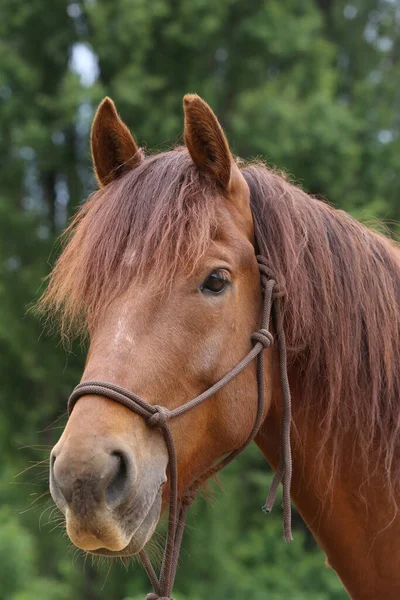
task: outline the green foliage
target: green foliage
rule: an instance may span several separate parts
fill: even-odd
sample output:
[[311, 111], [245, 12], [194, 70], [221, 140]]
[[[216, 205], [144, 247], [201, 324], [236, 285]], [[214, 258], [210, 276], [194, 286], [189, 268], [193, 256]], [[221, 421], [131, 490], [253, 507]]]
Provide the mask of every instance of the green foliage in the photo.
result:
[[7, 600], [31, 600], [33, 596], [39, 600], [68, 600], [70, 592], [67, 584], [45, 576], [40, 576], [37, 560], [38, 549], [37, 540], [32, 532], [22, 525], [16, 514], [4, 507], [0, 512], [0, 576], [2, 599]]
[[[77, 347], [65, 352], [56, 337], [42, 336], [42, 325], [29, 308], [40, 293], [41, 283], [59, 250], [54, 241], [75, 209], [95, 186], [89, 159], [88, 133], [97, 102], [105, 95], [111, 95], [139, 142], [157, 150], [182, 140], [182, 94], [196, 91], [213, 106], [225, 128], [234, 151], [245, 158], [263, 156], [271, 164], [291, 172], [308, 190], [363, 219], [384, 218], [390, 225], [399, 218], [400, 121], [398, 117], [400, 66], [397, 3], [386, 0], [303, 0], [218, 0], [75, 0], [29, 0], [2, 0], [0, 26], [0, 445], [0, 600], [42, 600], [85, 599], [140, 600], [149, 588], [136, 564], [126, 571], [118, 564], [98, 566], [71, 551], [51, 502], [47, 500], [46, 457], [60, 430], [44, 429], [64, 413], [67, 394], [79, 377], [85, 349]], [[295, 521], [295, 542], [288, 547], [282, 540], [279, 510], [267, 518], [259, 510], [270, 477], [263, 459], [253, 449], [221, 477], [223, 492], [214, 489], [212, 502], [197, 500], [189, 524], [177, 580], [176, 599], [241, 598], [284, 600], [338, 600], [347, 597], [334, 573], [324, 566], [324, 558], [298, 516]], [[33, 467], [20, 477], [13, 477], [27, 467]]]

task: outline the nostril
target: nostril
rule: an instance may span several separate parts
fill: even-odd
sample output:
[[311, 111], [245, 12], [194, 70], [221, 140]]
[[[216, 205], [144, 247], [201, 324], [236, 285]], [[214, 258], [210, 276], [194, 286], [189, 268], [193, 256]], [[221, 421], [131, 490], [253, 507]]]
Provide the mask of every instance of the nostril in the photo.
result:
[[55, 483], [55, 469], [56, 455], [53, 450], [50, 455], [50, 482]]
[[56, 457], [54, 453], [52, 452], [50, 456], [50, 480], [53, 480], [54, 482], [54, 467], [56, 459]]
[[56, 464], [57, 454], [52, 450], [50, 457], [50, 491], [53, 498], [58, 507], [63, 511], [67, 504], [65, 489], [64, 491], [57, 480], [57, 475], [56, 471], [57, 469]]
[[129, 461], [127, 457], [123, 452], [115, 451], [112, 456], [116, 462], [115, 473], [107, 488], [105, 494], [107, 505], [120, 505], [126, 498], [129, 492]]

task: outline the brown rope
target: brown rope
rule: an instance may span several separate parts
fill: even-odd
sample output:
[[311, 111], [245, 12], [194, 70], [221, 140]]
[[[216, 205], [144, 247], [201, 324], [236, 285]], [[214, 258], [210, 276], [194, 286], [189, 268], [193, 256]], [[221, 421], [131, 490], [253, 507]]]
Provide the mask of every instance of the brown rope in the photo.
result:
[[[282, 316], [280, 308], [280, 299], [284, 293], [284, 284], [277, 286], [263, 257], [257, 257], [259, 265], [264, 302], [260, 329], [251, 336], [254, 346], [250, 351], [233, 369], [207, 390], [183, 405], [171, 410], [162, 406], [150, 405], [138, 396], [117, 385], [101, 381], [92, 381], [80, 383], [73, 391], [68, 401], [68, 411], [70, 415], [78, 399], [85, 395], [98, 395], [107, 397], [123, 405], [144, 418], [150, 427], [157, 427], [161, 429], [165, 440], [169, 457], [170, 483], [170, 495], [168, 529], [162, 564], [159, 578], [156, 574], [147, 553], [143, 550], [138, 555], [154, 590], [145, 600], [173, 600], [170, 596], [174, 583], [188, 508], [194, 500], [197, 488], [207, 479], [226, 466], [244, 450], [254, 438], [259, 430], [263, 420], [265, 404], [264, 350], [272, 345], [273, 337], [268, 328], [272, 314], [278, 342], [281, 387], [283, 407], [279, 466], [275, 475], [263, 510], [268, 513], [272, 509], [280, 481], [283, 486], [283, 506], [284, 532], [286, 541], [291, 541], [291, 513], [290, 490], [292, 467], [290, 436], [291, 414], [291, 401], [287, 370], [286, 347]], [[175, 445], [168, 421], [185, 413], [202, 403], [231, 381], [253, 361], [257, 356], [257, 411], [252, 429], [245, 443], [208, 470], [186, 490], [180, 502], [178, 496], [178, 466]]]
[[286, 541], [292, 541], [291, 524], [291, 506], [290, 491], [292, 472], [292, 463], [290, 433], [291, 417], [291, 399], [290, 388], [287, 373], [287, 361], [286, 342], [284, 332], [282, 315], [280, 309], [280, 299], [276, 298], [274, 304], [274, 318], [276, 325], [278, 340], [278, 346], [280, 369], [281, 388], [283, 404], [281, 431], [280, 458], [278, 468], [276, 472], [265, 504], [263, 510], [268, 513], [272, 510], [275, 501], [278, 485], [282, 480], [283, 490], [283, 511], [284, 533]]

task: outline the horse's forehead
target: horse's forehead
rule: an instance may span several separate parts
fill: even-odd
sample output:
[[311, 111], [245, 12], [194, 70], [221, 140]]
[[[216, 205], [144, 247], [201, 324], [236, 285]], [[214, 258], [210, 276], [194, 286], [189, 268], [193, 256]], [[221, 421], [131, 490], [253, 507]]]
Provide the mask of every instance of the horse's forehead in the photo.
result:
[[241, 263], [243, 259], [247, 260], [254, 257], [255, 253], [254, 244], [254, 229], [252, 215], [250, 209], [243, 208], [229, 198], [225, 198], [217, 201], [219, 205], [217, 213], [218, 217], [218, 224], [215, 233], [210, 240], [208, 254], [220, 254], [222, 258], [226, 257], [227, 260], [234, 260]]
[[233, 224], [225, 228], [223, 236], [211, 240], [208, 250], [203, 261], [201, 261], [197, 270], [200, 272], [208, 267], [215, 268], [218, 261], [226, 262], [237, 274], [241, 270], [247, 270], [253, 261], [256, 262], [254, 246], [244, 233]]

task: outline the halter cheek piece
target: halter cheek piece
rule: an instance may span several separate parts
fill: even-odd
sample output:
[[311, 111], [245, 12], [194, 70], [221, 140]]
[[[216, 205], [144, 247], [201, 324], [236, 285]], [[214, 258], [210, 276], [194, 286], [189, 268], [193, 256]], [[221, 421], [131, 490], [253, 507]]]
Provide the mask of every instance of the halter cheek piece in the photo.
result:
[[[85, 395], [98, 395], [107, 397], [125, 406], [145, 419], [148, 426], [160, 428], [163, 433], [169, 456], [170, 482], [170, 497], [168, 530], [160, 576], [156, 575], [147, 553], [143, 550], [139, 553], [139, 557], [146, 571], [154, 591], [147, 595], [147, 600], [173, 600], [170, 595], [173, 588], [187, 511], [194, 500], [198, 487], [207, 479], [223, 468], [239, 455], [255, 437], [263, 421], [265, 401], [264, 364], [264, 350], [272, 345], [273, 337], [268, 329], [271, 316], [274, 324], [278, 343], [281, 388], [283, 404], [281, 432], [280, 461], [265, 504], [263, 508], [264, 512], [270, 512], [275, 501], [278, 485], [282, 481], [283, 487], [283, 506], [284, 534], [286, 541], [292, 541], [290, 491], [292, 465], [290, 439], [291, 409], [291, 400], [287, 372], [286, 347], [282, 316], [280, 309], [280, 299], [285, 293], [283, 286], [278, 286], [271, 276], [265, 258], [258, 256], [258, 260], [263, 298], [263, 309], [260, 329], [252, 334], [251, 339], [254, 344], [249, 353], [229, 372], [207, 390], [185, 404], [172, 410], [162, 406], [148, 404], [137, 395], [111, 383], [100, 381], [86, 381], [76, 386], [68, 401], [68, 411], [70, 415], [78, 399]], [[245, 443], [208, 470], [189, 487], [185, 490], [181, 500], [178, 496], [178, 466], [175, 446], [168, 421], [187, 412], [205, 401], [230, 382], [254, 360], [257, 356], [257, 382], [258, 392], [257, 411], [253, 427]]]

